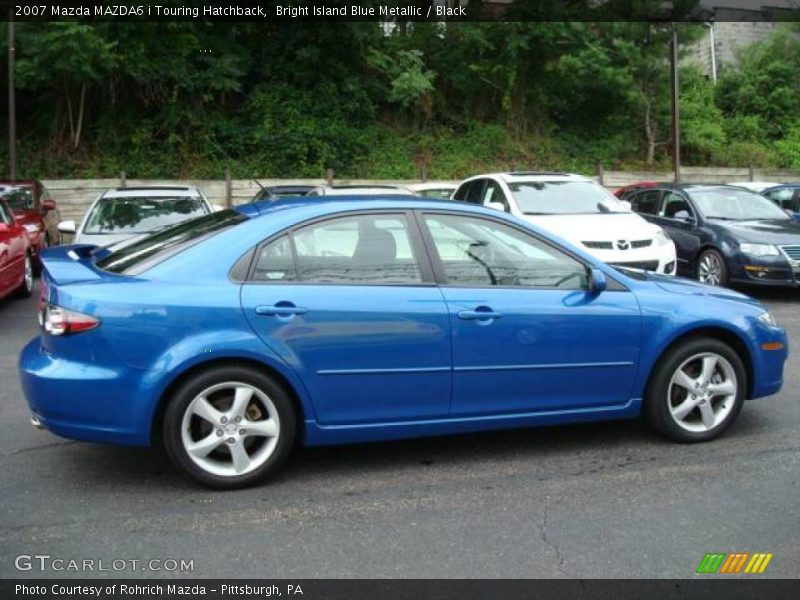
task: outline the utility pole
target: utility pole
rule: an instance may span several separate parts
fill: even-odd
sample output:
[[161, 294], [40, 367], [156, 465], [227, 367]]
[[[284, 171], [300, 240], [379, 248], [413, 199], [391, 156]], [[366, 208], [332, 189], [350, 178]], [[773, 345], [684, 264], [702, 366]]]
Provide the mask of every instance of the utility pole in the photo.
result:
[[710, 46], [711, 70], [711, 75], [713, 84], [716, 85], [717, 81], [717, 64], [716, 57], [715, 38], [714, 21], [704, 23], [705, 26], [709, 28]]
[[681, 179], [680, 144], [679, 100], [678, 52], [678, 41], [677, 30], [673, 22], [672, 29], [672, 38], [670, 44], [671, 96], [671, 122], [672, 144], [674, 179], [674, 183], [680, 183]]
[[12, 182], [16, 179], [16, 120], [14, 79], [15, 63], [15, 47], [14, 34], [13, 7], [9, 5], [8, 32], [8, 102], [9, 162], [9, 177]]

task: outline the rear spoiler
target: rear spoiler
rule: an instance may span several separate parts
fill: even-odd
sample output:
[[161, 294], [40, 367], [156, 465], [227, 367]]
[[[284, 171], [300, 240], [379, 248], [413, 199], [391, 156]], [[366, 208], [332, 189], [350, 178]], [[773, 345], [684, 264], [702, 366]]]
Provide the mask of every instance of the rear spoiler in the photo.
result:
[[55, 246], [43, 250], [41, 257], [45, 273], [48, 279], [58, 285], [64, 285], [72, 283], [102, 280], [110, 275], [97, 268], [94, 263], [95, 256], [94, 252], [99, 247], [88, 244], [75, 244], [77, 245]]

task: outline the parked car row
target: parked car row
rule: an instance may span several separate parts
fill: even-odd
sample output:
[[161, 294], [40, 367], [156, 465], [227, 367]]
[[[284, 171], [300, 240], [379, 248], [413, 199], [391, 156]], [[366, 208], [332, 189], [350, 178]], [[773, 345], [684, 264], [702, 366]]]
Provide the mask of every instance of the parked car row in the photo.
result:
[[[283, 185], [264, 187], [251, 199], [251, 203], [291, 197], [370, 196], [411, 195], [421, 197], [447, 199], [490, 207], [508, 213], [542, 227], [615, 267], [689, 276], [711, 285], [735, 283], [795, 286], [800, 279], [800, 226], [789, 217], [800, 214], [800, 185], [771, 182], [737, 182], [727, 185], [671, 185], [645, 180], [618, 189], [614, 195], [589, 178], [565, 173], [527, 171], [483, 174], [471, 177], [460, 183], [430, 182], [406, 185], [377, 184], [361, 185]], [[39, 253], [48, 246], [60, 243], [66, 233], [73, 243], [118, 247], [174, 224], [218, 211], [197, 188], [186, 186], [124, 187], [105, 191], [94, 201], [80, 223], [62, 220], [46, 188], [38, 181], [0, 182], [0, 196], [5, 200], [9, 214], [3, 237], [23, 237], [0, 255], [0, 269], [4, 274], [0, 295], [7, 295], [25, 285], [25, 265], [27, 256], [34, 272], [39, 269]]]

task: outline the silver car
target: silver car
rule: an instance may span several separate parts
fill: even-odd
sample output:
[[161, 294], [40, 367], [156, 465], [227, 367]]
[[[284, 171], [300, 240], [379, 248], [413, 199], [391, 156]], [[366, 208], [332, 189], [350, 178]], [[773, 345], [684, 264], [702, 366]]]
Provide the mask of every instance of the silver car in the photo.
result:
[[60, 232], [74, 235], [73, 243], [86, 243], [101, 246], [106, 246], [119, 243], [183, 221], [209, 214], [217, 209], [197, 188], [184, 186], [146, 186], [119, 188], [105, 191], [95, 200], [78, 227], [74, 220], [63, 221], [57, 226]]

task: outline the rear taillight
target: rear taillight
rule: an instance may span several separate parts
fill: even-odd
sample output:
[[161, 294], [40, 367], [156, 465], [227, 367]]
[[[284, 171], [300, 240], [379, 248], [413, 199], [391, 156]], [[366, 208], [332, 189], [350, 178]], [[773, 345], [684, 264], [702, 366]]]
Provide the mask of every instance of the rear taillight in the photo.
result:
[[46, 304], [40, 314], [40, 321], [41, 325], [45, 331], [52, 335], [58, 336], [68, 334], [77, 333], [90, 330], [99, 326], [100, 321], [90, 316], [50, 304]]

